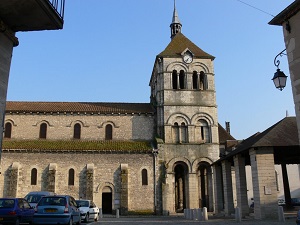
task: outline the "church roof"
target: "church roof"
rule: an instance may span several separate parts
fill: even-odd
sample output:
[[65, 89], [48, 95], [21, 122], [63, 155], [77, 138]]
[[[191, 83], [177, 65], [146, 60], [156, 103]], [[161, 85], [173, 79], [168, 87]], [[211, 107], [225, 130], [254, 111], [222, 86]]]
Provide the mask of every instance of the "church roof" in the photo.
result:
[[187, 48], [192, 52], [195, 58], [203, 58], [212, 59], [212, 61], [215, 57], [207, 53], [201, 49], [186, 37], [180, 32], [174, 36], [169, 44], [165, 49], [165, 50], [161, 52], [158, 56], [159, 57], [177, 57], [181, 56], [181, 53]]
[[6, 106], [6, 112], [26, 112], [24, 113], [33, 112], [45, 113], [58, 112], [66, 112], [71, 113], [69, 112], [90, 113], [135, 113], [154, 114], [154, 109], [150, 103], [116, 103], [94, 102], [29, 102], [7, 101]]
[[114, 153], [118, 152], [123, 153], [146, 153], [152, 151], [152, 147], [150, 142], [144, 141], [131, 141], [101, 140], [97, 141], [73, 140], [40, 140], [42, 139], [34, 140], [21, 140], [9, 139], [3, 138], [3, 150], [10, 151], [17, 151], [19, 152], [24, 151], [43, 152], [56, 151], [80, 152], [91, 152], [95, 153], [97, 152]]

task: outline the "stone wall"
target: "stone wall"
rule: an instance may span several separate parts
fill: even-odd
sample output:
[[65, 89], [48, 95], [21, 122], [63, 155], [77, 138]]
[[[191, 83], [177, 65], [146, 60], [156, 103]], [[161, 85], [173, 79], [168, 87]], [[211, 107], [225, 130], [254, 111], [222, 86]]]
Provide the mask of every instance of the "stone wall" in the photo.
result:
[[[121, 165], [124, 164], [128, 165], [128, 210], [133, 211], [144, 210], [153, 211], [154, 203], [154, 197], [153, 162], [153, 158], [152, 154], [143, 153], [139, 154], [103, 154], [99, 153], [89, 154], [84, 152], [64, 153], [46, 152], [40, 151], [33, 153], [18, 151], [3, 152], [3, 158], [1, 166], [4, 172], [1, 176], [2, 197], [24, 197], [29, 191], [54, 191], [58, 194], [69, 194], [73, 196], [77, 199], [81, 197], [91, 199], [100, 207], [102, 206], [101, 197], [102, 189], [107, 186], [111, 186], [114, 192], [113, 209], [120, 208], [121, 194]], [[31, 185], [30, 181], [31, 171], [32, 168], [36, 168], [38, 176], [37, 185]], [[68, 176], [70, 167], [75, 170], [75, 176], [74, 185], [68, 185]], [[142, 180], [141, 173], [142, 169], [147, 169], [148, 175], [148, 185], [142, 185]]]
[[6, 113], [5, 122], [10, 122], [12, 125], [12, 139], [38, 139], [39, 137], [40, 123], [47, 123], [47, 139], [73, 139], [74, 125], [77, 123], [81, 124], [81, 139], [86, 140], [105, 140], [105, 127], [107, 124], [111, 124], [113, 128], [113, 140], [153, 140], [154, 118], [150, 115], [137, 115], [139, 114], [131, 115], [94, 115], [54, 114], [14, 114]]

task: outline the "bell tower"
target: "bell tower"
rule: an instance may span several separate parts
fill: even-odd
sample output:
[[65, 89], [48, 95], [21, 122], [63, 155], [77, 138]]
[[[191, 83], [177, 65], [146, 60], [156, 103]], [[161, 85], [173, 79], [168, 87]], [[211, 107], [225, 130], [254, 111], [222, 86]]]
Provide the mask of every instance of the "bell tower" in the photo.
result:
[[183, 35], [181, 31], [182, 25], [179, 20], [178, 14], [174, 3], [174, 9], [171, 26], [171, 41], [163, 51], [157, 55], [155, 61], [150, 81], [151, 91], [151, 102], [156, 108], [156, 114], [157, 135], [162, 141], [158, 146], [160, 159], [166, 164], [166, 178], [163, 196], [163, 208], [171, 212], [175, 211], [180, 212], [185, 208], [193, 208], [206, 207], [210, 210], [213, 210], [213, 200], [212, 177], [210, 164], [219, 158], [219, 145], [217, 111], [214, 67], [213, 63], [214, 57], [204, 51]]

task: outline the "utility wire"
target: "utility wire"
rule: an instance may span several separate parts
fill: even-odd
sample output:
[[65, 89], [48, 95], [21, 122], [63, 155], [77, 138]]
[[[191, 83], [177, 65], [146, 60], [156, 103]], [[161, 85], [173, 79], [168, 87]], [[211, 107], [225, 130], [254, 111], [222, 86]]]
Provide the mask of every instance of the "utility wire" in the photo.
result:
[[237, 0], [237, 1], [242, 3], [257, 10], [262, 12], [273, 17], [275, 17], [275, 16], [269, 13], [254, 6], [240, 0]]

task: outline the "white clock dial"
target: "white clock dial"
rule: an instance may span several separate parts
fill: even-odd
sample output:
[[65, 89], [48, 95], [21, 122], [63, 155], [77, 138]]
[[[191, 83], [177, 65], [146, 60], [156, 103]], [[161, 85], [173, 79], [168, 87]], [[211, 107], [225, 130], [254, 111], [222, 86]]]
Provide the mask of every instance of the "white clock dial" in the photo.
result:
[[183, 59], [184, 62], [187, 63], [191, 63], [193, 60], [193, 58], [191, 54], [184, 54]]

